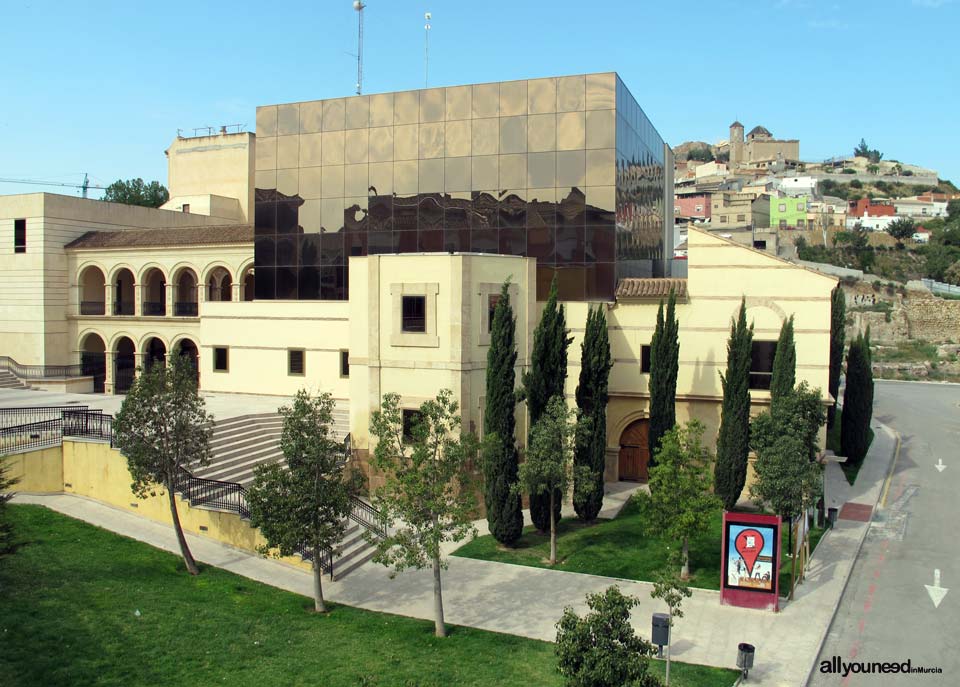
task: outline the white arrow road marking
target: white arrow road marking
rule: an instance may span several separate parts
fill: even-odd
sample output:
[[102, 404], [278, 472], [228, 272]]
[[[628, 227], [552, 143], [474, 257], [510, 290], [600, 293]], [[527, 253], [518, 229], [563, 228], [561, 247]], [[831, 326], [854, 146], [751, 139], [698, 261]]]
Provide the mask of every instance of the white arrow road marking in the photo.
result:
[[947, 466], [943, 464], [942, 458], [938, 458], [938, 463], [934, 466], [938, 471], [942, 473], [946, 468]]
[[934, 569], [934, 585], [924, 585], [935, 607], [937, 609], [948, 592], [949, 590], [940, 586], [941, 578], [940, 569]]

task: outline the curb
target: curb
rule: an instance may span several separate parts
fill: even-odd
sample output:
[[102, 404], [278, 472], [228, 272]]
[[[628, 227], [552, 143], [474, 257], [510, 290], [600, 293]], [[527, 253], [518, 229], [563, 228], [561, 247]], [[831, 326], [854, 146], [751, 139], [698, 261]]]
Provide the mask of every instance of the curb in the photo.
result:
[[[823, 630], [812, 662], [805, 679], [801, 684], [805, 686], [809, 685], [811, 679], [817, 665], [817, 660], [822, 650], [839, 608], [843, 596], [848, 586], [856, 560], [859, 556], [866, 537], [872, 525], [872, 515], [871, 520], [864, 529], [857, 544], [853, 557], [853, 561], [842, 587], [840, 597], [831, 614], [830, 620]], [[901, 437], [897, 431], [882, 423], [876, 422], [878, 426], [890, 434], [894, 440], [894, 448], [889, 459], [891, 467], [887, 470], [887, 476], [884, 480], [885, 483], [892, 475], [892, 470], [895, 459], [897, 448], [900, 444]], [[881, 488], [873, 504], [873, 512], [875, 512], [882, 496], [886, 493], [886, 488]]]

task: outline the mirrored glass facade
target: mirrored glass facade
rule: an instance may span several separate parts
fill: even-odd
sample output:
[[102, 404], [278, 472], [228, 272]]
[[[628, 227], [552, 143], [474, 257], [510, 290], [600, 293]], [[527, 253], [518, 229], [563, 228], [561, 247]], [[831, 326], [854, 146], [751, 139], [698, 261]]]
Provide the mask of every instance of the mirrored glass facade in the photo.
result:
[[348, 257], [397, 252], [478, 252], [529, 256], [537, 259], [538, 298], [544, 298], [555, 273], [563, 300], [612, 300], [618, 278], [629, 276], [663, 276], [666, 236], [664, 143], [616, 74], [607, 73], [421, 90], [260, 107], [257, 111], [256, 203], [255, 224], [256, 298], [261, 299], [346, 299]]

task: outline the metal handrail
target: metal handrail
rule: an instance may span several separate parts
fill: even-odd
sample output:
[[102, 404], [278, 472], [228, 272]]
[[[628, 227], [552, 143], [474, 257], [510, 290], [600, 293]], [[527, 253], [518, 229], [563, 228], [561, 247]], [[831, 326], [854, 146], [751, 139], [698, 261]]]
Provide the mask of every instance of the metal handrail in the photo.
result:
[[33, 379], [75, 377], [83, 376], [81, 364], [64, 365], [25, 365], [18, 363], [11, 356], [0, 356], [0, 370], [5, 370], [22, 379]]
[[8, 427], [0, 428], [0, 455], [26, 449], [35, 449], [56, 446], [62, 442], [62, 433], [63, 423], [61, 418]]
[[105, 301], [80, 301], [80, 315], [105, 315], [106, 309]]
[[62, 418], [62, 413], [66, 411], [75, 412], [93, 412], [100, 413], [100, 410], [90, 411], [89, 407], [85, 406], [32, 406], [22, 407], [0, 408], [0, 428], [11, 427]]

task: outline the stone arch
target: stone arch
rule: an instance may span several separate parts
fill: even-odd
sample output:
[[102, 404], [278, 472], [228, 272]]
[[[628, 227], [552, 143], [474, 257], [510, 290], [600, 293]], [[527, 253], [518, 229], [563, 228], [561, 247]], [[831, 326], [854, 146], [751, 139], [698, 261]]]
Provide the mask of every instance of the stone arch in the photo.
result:
[[103, 393], [106, 375], [106, 340], [102, 334], [93, 330], [88, 330], [80, 334], [78, 341], [81, 369], [83, 375], [93, 377], [93, 393]]
[[155, 262], [149, 262], [141, 267], [138, 277], [138, 283], [143, 284], [146, 280], [147, 275], [153, 270], [156, 270], [160, 272], [166, 282], [168, 275], [168, 270], [162, 264]]
[[198, 293], [199, 285], [196, 268], [189, 265], [183, 265], [173, 272], [174, 304], [174, 316], [189, 316], [196, 317], [198, 313]]
[[87, 263], [79, 269], [77, 279], [79, 302], [79, 314], [84, 315], [105, 315], [106, 272], [100, 265], [93, 263]]
[[117, 335], [112, 344], [114, 371], [114, 394], [125, 394], [133, 384], [136, 372], [136, 359], [137, 349], [132, 337], [124, 335]]
[[141, 311], [144, 316], [164, 316], [166, 312], [166, 301], [167, 279], [163, 269], [154, 265], [145, 269], [141, 275]]
[[255, 298], [255, 271], [252, 262], [244, 267], [240, 272], [240, 287], [241, 289], [240, 300], [245, 301], [253, 301]]
[[131, 267], [122, 266], [114, 269], [111, 275], [110, 281], [113, 297], [113, 315], [131, 316], [135, 314], [135, 288], [136, 282], [135, 273]]
[[158, 364], [162, 366], [166, 364], [167, 347], [163, 339], [158, 336], [147, 336], [141, 345], [142, 357], [142, 362], [144, 370], [150, 370], [154, 365]]
[[168, 350], [171, 355], [175, 355], [186, 356], [193, 367], [198, 387], [199, 387], [199, 346], [195, 340], [189, 335], [180, 335], [175, 340]]
[[204, 279], [206, 300], [211, 301], [232, 301], [233, 276], [227, 267], [221, 265], [217, 265], [209, 269]]

